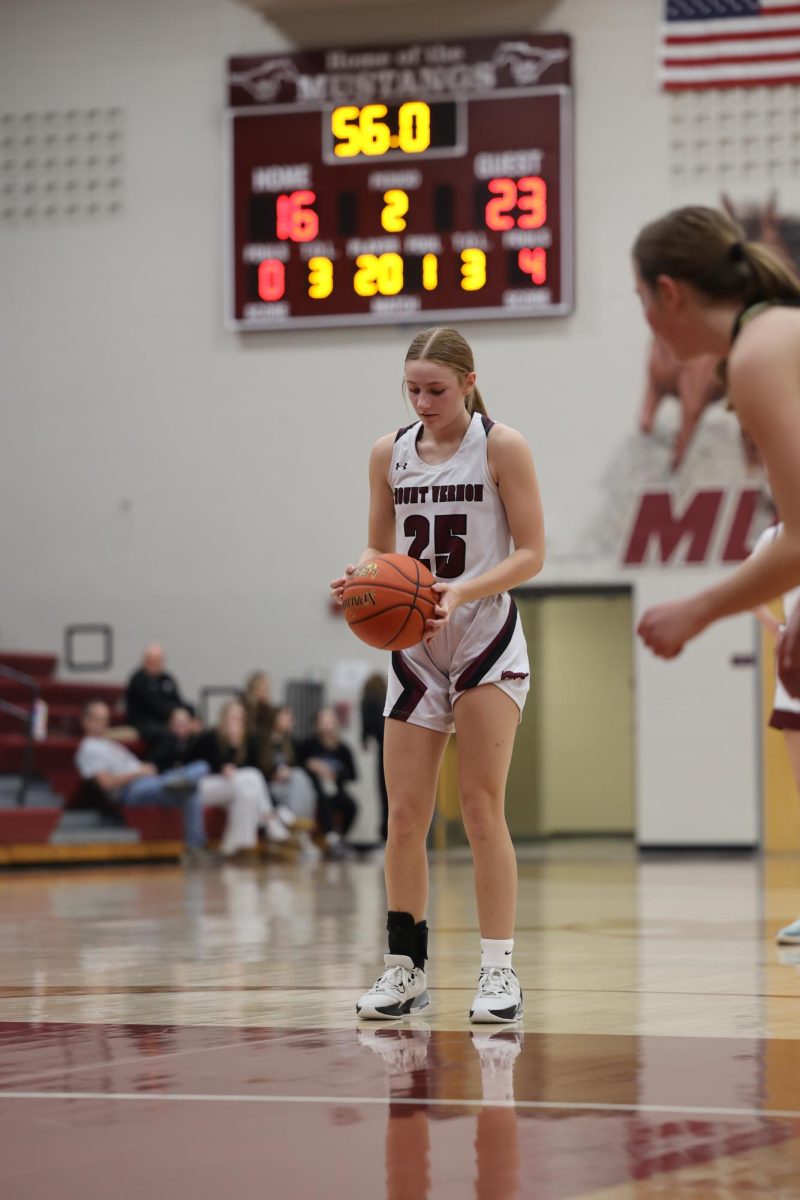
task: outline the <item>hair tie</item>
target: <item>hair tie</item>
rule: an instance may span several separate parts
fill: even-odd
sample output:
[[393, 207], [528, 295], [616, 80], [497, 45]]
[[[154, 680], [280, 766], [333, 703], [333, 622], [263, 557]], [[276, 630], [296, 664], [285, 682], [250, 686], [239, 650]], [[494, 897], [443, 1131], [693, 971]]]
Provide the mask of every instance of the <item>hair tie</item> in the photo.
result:
[[746, 255], [744, 242], [737, 240], [729, 246], [728, 256], [731, 261], [735, 263], [739, 263], [745, 261]]

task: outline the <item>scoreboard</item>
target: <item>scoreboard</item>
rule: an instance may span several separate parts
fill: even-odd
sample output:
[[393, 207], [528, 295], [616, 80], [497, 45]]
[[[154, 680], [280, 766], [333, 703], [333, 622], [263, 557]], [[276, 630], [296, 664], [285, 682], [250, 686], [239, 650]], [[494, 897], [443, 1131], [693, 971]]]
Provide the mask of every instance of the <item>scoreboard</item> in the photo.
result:
[[226, 242], [226, 322], [232, 329], [247, 330], [551, 316], [572, 311], [573, 231], [571, 47], [569, 37], [556, 34], [233, 58], [228, 63]]

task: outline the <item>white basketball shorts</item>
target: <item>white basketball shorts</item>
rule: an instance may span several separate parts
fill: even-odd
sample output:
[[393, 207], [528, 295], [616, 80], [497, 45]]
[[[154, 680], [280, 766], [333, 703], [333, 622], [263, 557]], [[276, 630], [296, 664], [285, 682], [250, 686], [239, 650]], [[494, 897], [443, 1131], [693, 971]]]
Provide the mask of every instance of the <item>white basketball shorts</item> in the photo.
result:
[[527, 646], [516, 606], [508, 594], [469, 604], [454, 612], [447, 626], [429, 644], [421, 643], [409, 650], [393, 651], [384, 716], [448, 733], [454, 730], [453, 709], [459, 698], [467, 691], [486, 684], [493, 684], [510, 696], [520, 710], [520, 719], [529, 687], [529, 668]]

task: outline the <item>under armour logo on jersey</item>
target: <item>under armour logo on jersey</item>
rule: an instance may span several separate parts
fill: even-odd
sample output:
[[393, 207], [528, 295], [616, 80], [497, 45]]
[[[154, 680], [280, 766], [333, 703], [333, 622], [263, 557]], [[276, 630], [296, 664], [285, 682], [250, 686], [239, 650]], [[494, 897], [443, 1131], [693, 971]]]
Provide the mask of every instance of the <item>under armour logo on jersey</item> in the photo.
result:
[[397, 462], [396, 466], [396, 470], [406, 470], [408, 466], [408, 462], [402, 463]]

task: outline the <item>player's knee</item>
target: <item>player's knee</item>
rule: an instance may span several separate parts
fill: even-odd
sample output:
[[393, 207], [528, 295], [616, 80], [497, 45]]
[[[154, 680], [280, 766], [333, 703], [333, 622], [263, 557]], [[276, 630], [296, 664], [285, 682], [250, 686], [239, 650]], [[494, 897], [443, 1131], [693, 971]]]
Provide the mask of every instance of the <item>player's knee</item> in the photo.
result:
[[415, 843], [426, 837], [428, 823], [420, 812], [414, 806], [400, 803], [396, 804], [390, 802], [388, 825], [388, 832], [390, 840], [396, 845]]
[[473, 786], [462, 790], [461, 801], [462, 818], [469, 843], [490, 841], [505, 829], [505, 820], [502, 805], [490, 790]]

